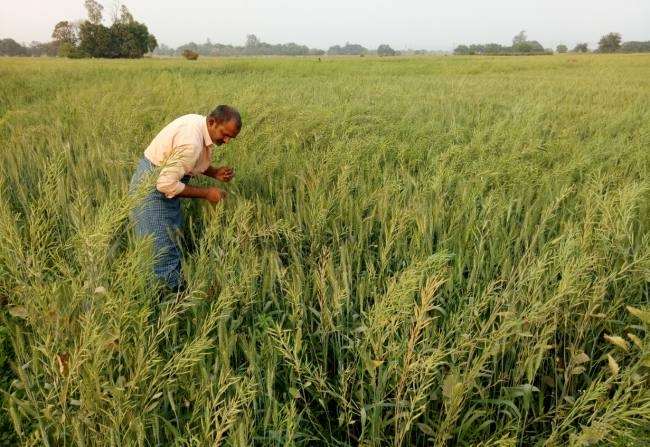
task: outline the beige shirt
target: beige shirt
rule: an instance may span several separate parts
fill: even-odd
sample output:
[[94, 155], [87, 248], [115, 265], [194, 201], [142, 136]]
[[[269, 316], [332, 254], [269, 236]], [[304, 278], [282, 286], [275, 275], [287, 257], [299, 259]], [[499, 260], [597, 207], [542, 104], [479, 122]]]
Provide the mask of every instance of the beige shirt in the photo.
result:
[[156, 188], [168, 198], [173, 198], [185, 189], [185, 184], [180, 181], [184, 175], [194, 175], [202, 173], [210, 166], [213, 144], [207, 128], [206, 117], [198, 114], [187, 114], [176, 119], [164, 127], [156, 136], [144, 152], [144, 156], [154, 165], [163, 167], [156, 182]]

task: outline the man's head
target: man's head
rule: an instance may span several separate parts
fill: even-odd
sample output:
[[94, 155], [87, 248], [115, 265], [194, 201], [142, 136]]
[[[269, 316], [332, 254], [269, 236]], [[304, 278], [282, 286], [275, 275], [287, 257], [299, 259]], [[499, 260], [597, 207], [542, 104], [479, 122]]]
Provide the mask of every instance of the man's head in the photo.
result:
[[237, 136], [242, 127], [241, 116], [237, 110], [227, 105], [219, 105], [207, 116], [206, 121], [209, 134], [213, 142], [218, 145], [226, 143]]

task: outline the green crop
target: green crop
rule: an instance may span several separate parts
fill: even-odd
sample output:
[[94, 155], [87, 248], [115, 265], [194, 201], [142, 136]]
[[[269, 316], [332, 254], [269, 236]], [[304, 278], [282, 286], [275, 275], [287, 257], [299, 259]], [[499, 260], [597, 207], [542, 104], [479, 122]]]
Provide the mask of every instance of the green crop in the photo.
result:
[[[638, 55], [566, 55], [543, 57], [464, 57], [291, 59], [101, 60], [0, 59], [0, 298], [5, 304], [2, 333], [9, 342], [3, 406], [22, 445], [364, 445], [644, 445], [649, 440], [650, 406], [650, 57]], [[220, 206], [185, 200], [184, 268], [189, 287], [183, 295], [162, 298], [153, 285], [151, 243], [134, 239], [128, 217], [138, 197], [126, 197], [130, 175], [148, 142], [167, 122], [184, 113], [206, 113], [221, 102], [241, 109], [244, 127], [236, 141], [215, 151], [215, 163], [235, 166], [237, 177], [223, 188], [234, 193]]]

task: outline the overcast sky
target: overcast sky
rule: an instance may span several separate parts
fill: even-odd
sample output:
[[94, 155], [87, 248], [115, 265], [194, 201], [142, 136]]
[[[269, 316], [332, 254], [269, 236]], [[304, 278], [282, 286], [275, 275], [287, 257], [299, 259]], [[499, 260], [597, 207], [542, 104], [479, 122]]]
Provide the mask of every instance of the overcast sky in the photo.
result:
[[[385, 42], [398, 49], [452, 50], [457, 44], [494, 42], [508, 45], [517, 32], [525, 29], [530, 40], [536, 40], [549, 49], [562, 42], [571, 47], [578, 41], [588, 42], [593, 46], [603, 34], [612, 31], [620, 32], [625, 40], [650, 40], [650, 0], [450, 0], [443, 2], [418, 0], [128, 0], [124, 2], [138, 21], [144, 22], [160, 42], [175, 47], [190, 41], [201, 43], [207, 41], [244, 45], [246, 34], [256, 34], [260, 40], [271, 43], [293, 42], [323, 49], [335, 44], [358, 43], [372, 49]], [[47, 41], [55, 24], [60, 20], [86, 18], [82, 0], [0, 0], [0, 38], [10, 37], [20, 42]], [[115, 0], [105, 0], [105, 22], [109, 17]]]

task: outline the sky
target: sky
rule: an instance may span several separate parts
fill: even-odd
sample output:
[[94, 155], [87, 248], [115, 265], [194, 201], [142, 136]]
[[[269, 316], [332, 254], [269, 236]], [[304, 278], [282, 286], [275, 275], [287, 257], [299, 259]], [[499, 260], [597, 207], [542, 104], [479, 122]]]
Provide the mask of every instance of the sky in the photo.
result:
[[[358, 43], [368, 48], [375, 48], [384, 42], [397, 49], [453, 50], [457, 44], [484, 43], [493, 42], [508, 45], [519, 31], [525, 30], [530, 40], [538, 40], [545, 48], [553, 48], [562, 42], [572, 48], [577, 42], [588, 42], [593, 49], [602, 35], [613, 31], [621, 33], [624, 41], [637, 40], [650, 40], [650, 0], [448, 0], [444, 2], [432, 0], [233, 0], [123, 0], [137, 21], [144, 22], [160, 43], [175, 47], [191, 41], [202, 43], [209, 39], [213, 42], [243, 45], [247, 34], [254, 34], [262, 41], [272, 43], [296, 42], [314, 48], [326, 49], [335, 44]], [[58, 21], [83, 19], [86, 15], [82, 0], [0, 0], [0, 38], [10, 37], [20, 42], [49, 41], [54, 26]], [[104, 17], [108, 24], [115, 0], [99, 1], [105, 6]]]

